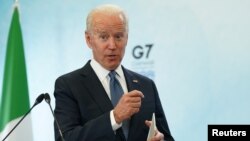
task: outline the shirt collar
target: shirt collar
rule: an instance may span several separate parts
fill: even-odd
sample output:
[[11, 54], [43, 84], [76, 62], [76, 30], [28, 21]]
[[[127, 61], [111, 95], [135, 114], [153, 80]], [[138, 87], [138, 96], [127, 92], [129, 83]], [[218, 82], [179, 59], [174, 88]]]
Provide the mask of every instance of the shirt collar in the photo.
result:
[[[108, 75], [110, 71], [102, 67], [95, 59], [91, 59], [91, 60], [90, 64], [93, 69], [97, 75], [100, 81], [103, 81]], [[115, 70], [118, 75], [121, 79], [124, 79], [124, 76], [123, 71], [121, 65], [121, 63]]]
[[122, 78], [124, 75], [123, 76], [123, 71], [121, 65], [119, 65], [115, 70], [118, 76]]

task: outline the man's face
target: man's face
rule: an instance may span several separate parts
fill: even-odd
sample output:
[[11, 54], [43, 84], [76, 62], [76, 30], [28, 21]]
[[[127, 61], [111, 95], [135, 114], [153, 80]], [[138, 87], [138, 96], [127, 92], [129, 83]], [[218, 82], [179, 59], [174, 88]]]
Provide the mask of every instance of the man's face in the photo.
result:
[[101, 13], [94, 15], [92, 28], [87, 32], [85, 34], [86, 41], [88, 45], [92, 50], [94, 59], [101, 64], [104, 68], [108, 70], [112, 70], [116, 69], [121, 62], [125, 52], [125, 48], [127, 43], [128, 38], [128, 34], [126, 28], [123, 17], [120, 15], [110, 15], [100, 14]]

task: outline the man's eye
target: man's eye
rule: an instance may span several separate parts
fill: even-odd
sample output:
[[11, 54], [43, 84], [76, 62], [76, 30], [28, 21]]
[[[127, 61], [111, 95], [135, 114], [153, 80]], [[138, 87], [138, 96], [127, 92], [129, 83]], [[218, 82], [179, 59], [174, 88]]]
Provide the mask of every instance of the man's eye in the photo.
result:
[[117, 34], [116, 39], [120, 39], [121, 37], [122, 36], [118, 35]]
[[100, 35], [99, 38], [103, 40], [107, 40], [108, 38], [108, 36], [106, 35]]
[[121, 40], [123, 37], [123, 35], [117, 35], [114, 37], [118, 40]]

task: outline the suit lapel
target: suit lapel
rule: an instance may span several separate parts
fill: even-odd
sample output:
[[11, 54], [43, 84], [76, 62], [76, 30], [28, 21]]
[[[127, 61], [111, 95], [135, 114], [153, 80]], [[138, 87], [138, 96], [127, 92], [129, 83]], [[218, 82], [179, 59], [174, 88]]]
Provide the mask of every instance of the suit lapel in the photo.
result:
[[84, 78], [85, 79], [83, 79], [86, 85], [86, 83], [89, 84], [84, 86], [86, 86], [88, 90], [91, 94], [91, 96], [102, 111], [105, 112], [109, 111], [113, 109], [113, 106], [104, 88], [98, 78], [94, 71], [90, 65], [90, 60], [83, 68], [81, 72], [83, 73], [81, 73]]
[[140, 90], [140, 88], [139, 84], [140, 84], [138, 79], [129, 71], [127, 70], [123, 67], [122, 66], [124, 74], [126, 80], [128, 91], [128, 92], [134, 90]]
[[[125, 76], [128, 89], [128, 92], [134, 90], [139, 90], [140, 92], [140, 83], [139, 81], [133, 73], [129, 71], [124, 68], [123, 67], [123, 71]], [[129, 130], [128, 141], [133, 140], [134, 135], [137, 133], [136, 131], [138, 127], [138, 123], [137, 122], [139, 121], [137, 121], [139, 117], [138, 114], [136, 114], [132, 116], [130, 120], [130, 126]], [[134, 123], [135, 122], [137, 123]]]

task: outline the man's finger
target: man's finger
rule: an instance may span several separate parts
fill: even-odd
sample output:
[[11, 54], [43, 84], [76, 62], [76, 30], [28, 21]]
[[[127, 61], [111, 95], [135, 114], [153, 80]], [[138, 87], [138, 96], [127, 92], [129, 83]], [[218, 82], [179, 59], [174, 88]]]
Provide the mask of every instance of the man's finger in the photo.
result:
[[151, 126], [152, 122], [153, 121], [145, 120], [145, 124], [149, 127]]
[[144, 96], [142, 92], [137, 90], [134, 90], [126, 94], [129, 96], [132, 97], [139, 97], [144, 98]]

